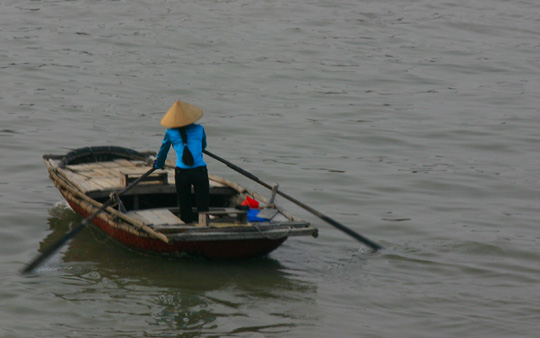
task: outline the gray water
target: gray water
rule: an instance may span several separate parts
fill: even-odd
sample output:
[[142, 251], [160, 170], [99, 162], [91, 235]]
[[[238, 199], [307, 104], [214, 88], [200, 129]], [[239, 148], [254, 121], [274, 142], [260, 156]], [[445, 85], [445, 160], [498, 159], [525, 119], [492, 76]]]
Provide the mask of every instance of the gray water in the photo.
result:
[[[375, 1], [345, 0], [202, 1], [142, 0], [124, 1], [2, 0], [0, 4], [0, 275], [0, 337], [535, 337], [540, 327], [540, 238], [539, 233], [540, 3], [530, 0]], [[31, 276], [20, 276], [19, 269], [81, 220], [66, 205], [48, 178], [40, 156], [89, 145], [115, 145], [157, 151], [164, 131], [158, 122], [176, 98], [201, 106], [210, 150], [272, 184], [278, 182], [283, 191], [386, 247], [375, 255], [358, 242], [288, 201], [278, 200], [290, 211], [320, 227], [320, 238], [292, 238], [266, 258], [241, 262], [211, 262], [193, 259], [169, 261], [138, 255], [87, 229]], [[270, 192], [209, 158], [209, 169], [269, 196]]]

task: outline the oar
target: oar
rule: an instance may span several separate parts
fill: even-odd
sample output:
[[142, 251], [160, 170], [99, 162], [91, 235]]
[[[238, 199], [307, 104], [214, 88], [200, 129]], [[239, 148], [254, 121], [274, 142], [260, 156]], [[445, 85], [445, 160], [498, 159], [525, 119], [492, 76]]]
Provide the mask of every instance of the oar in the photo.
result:
[[[100, 209], [99, 209], [80, 223], [79, 225], [72, 230], [66, 234], [58, 241], [52, 245], [40, 255], [37, 257], [30, 263], [21, 271], [24, 275], [32, 271], [62, 247], [66, 243], [72, 238], [76, 235], [88, 224], [96, 217], [107, 208], [112, 205], [116, 201], [112, 198], [111, 198], [105, 202]], [[140, 177], [124, 188], [124, 189], [117, 193], [118, 196], [121, 196], [134, 187], [142, 180], [148, 176], [157, 169], [156, 168], [152, 168]]]
[[[323, 214], [309, 206], [282, 192], [278, 189], [277, 193], [292, 202], [296, 204], [315, 215], [336, 228], [342, 231], [376, 251], [383, 248], [382, 246], [370, 240], [349, 228], [342, 224]], [[264, 182], [254, 175], [228, 161], [204, 149], [204, 153], [213, 158], [225, 164], [230, 168], [236, 171], [258, 183], [271, 190], [274, 188], [267, 183]]]

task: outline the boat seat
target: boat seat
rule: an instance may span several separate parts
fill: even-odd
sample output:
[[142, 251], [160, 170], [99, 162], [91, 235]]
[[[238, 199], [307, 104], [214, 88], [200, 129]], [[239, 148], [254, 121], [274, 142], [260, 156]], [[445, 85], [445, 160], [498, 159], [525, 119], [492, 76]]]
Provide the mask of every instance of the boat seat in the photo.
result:
[[[140, 181], [140, 184], [157, 184], [168, 185], [168, 175], [167, 171], [155, 171]], [[127, 186], [146, 173], [139, 170], [120, 170], [120, 177], [122, 186]]]
[[199, 212], [199, 219], [198, 226], [205, 227], [209, 225], [210, 216], [215, 216], [220, 217], [227, 216], [236, 215], [236, 224], [247, 224], [247, 210], [241, 210], [234, 208], [217, 208], [207, 211], [203, 212]]

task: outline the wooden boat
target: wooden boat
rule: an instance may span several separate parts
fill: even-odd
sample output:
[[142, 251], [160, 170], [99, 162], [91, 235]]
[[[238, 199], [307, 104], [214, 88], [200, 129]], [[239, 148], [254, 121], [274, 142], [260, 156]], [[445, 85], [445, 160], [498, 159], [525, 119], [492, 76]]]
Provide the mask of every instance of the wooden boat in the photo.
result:
[[[272, 202], [273, 196], [269, 199], [224, 178], [209, 175], [210, 187], [210, 212], [199, 213], [198, 224], [185, 224], [180, 220], [174, 181], [174, 167], [169, 160], [164, 169], [155, 171], [122, 196], [117, 193], [152, 168], [152, 152], [141, 153], [131, 149], [113, 146], [79, 148], [64, 155], [43, 155], [51, 179], [73, 210], [83, 217], [88, 217], [101, 208], [105, 202], [112, 198], [116, 202], [92, 220], [93, 225], [124, 245], [149, 253], [174, 256], [185, 254], [213, 259], [238, 259], [255, 257], [270, 253], [291, 236], [317, 236], [318, 230], [306, 222], [292, 215]], [[241, 201], [248, 196], [260, 203], [258, 211], [238, 207]]]

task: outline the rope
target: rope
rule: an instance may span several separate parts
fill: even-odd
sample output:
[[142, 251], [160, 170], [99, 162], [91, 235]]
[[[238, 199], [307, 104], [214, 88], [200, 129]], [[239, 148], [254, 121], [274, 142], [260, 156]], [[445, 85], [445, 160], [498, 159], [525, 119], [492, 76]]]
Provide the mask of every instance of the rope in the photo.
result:
[[261, 229], [255, 224], [253, 224], [253, 225], [264, 238], [271, 240], [275, 240], [280, 239], [286, 237], [288, 237], [292, 229], [290, 226], [287, 226], [288, 230], [286, 234], [283, 235], [278, 233], [277, 236], [268, 236], [268, 233], [261, 231]]

